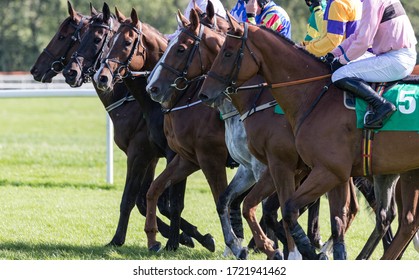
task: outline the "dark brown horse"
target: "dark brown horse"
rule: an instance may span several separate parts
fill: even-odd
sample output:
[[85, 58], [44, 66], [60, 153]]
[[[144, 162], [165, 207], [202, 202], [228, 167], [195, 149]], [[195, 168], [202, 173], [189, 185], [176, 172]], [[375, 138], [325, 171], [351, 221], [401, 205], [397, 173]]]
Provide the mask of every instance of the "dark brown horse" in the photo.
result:
[[[273, 192], [276, 184], [281, 204], [294, 192], [296, 186], [308, 173], [308, 169], [299, 158], [295, 148], [292, 130], [283, 115], [274, 114], [273, 110], [276, 103], [269, 92], [260, 87], [251, 87], [247, 91], [233, 101], [242, 116], [248, 137], [249, 148], [258, 159], [266, 164], [271, 172], [267, 174], [270, 180], [259, 181], [246, 198], [243, 207], [243, 213], [252, 230], [257, 246], [267, 254], [268, 258], [275, 258], [275, 249], [271, 246], [272, 242], [268, 239], [259, 226], [255, 217], [255, 210], [260, 201]], [[155, 98], [164, 101], [176, 99], [176, 92], [173, 88], [182, 86], [179, 82], [186, 83], [196, 80], [203, 74], [208, 71], [225, 38], [225, 34], [212, 30], [215, 23], [213, 11], [207, 9], [207, 15], [210, 19], [210, 25], [202, 24], [196, 11], [192, 9], [190, 22], [179, 13], [178, 17], [182, 18], [183, 28], [178, 36], [166, 51], [158, 67], [153, 70], [157, 73], [150, 79], [147, 87], [150, 94]], [[351, 195], [354, 200], [354, 192], [343, 188], [339, 195], [330, 194], [330, 203], [338, 205], [346, 205], [341, 207], [332, 207], [337, 210], [332, 213], [332, 224], [336, 216], [348, 225], [355, 215], [357, 210], [356, 200], [350, 201]], [[339, 246], [343, 241], [343, 232], [334, 233], [335, 243]], [[293, 241], [289, 234], [287, 242], [291, 253], [295, 253]], [[263, 82], [259, 76], [249, 81], [248, 85], [254, 85]], [[218, 107], [222, 112], [225, 105], [218, 103]], [[339, 250], [335, 250], [335, 258], [346, 258], [336, 254]], [[344, 197], [344, 201], [338, 202], [335, 198], [339, 199]], [[342, 195], [345, 191], [349, 201]], [[294, 254], [290, 258], [295, 258]], [[230, 239], [226, 238], [226, 242]]]
[[62, 22], [57, 32], [46, 47], [39, 56], [33, 67], [32, 67], [30, 71], [36, 81], [39, 81], [45, 83], [50, 83], [53, 77], [60, 73], [68, 62], [73, 52], [77, 49], [81, 39], [82, 34], [86, 31], [90, 17], [82, 14], [74, 10], [70, 2], [68, 2], [68, 9], [69, 17]]
[[[234, 92], [236, 87], [241, 85], [257, 73], [263, 75], [267, 83], [272, 89], [273, 95], [283, 109], [294, 133], [297, 150], [301, 157], [312, 169], [308, 177], [301, 186], [286, 203], [284, 218], [288, 225], [299, 250], [309, 255], [314, 259], [318, 258], [298, 222], [298, 209], [316, 200], [321, 195], [348, 181], [351, 176], [362, 176], [364, 170], [362, 155], [362, 129], [356, 129], [355, 113], [342, 106], [342, 92], [330, 83], [330, 68], [314, 57], [296, 47], [294, 43], [262, 27], [240, 24], [231, 19], [231, 30], [201, 89], [200, 98], [209, 104], [213, 103], [222, 92]], [[419, 154], [417, 154], [419, 139], [417, 132], [386, 132], [375, 134], [374, 141], [372, 174], [391, 174], [406, 173], [402, 176], [403, 206], [403, 213], [410, 213], [401, 217], [401, 227], [387, 251], [383, 254], [383, 259], [395, 259], [409, 242], [419, 226], [416, 216], [417, 200], [417, 190], [415, 184], [405, 182], [416, 173], [415, 169], [419, 168]], [[395, 214], [389, 206], [388, 199], [383, 196], [377, 198], [377, 219], [387, 220], [391, 221]], [[377, 183], [373, 183], [377, 194], [392, 194]], [[391, 189], [394, 184], [390, 183], [385, 185]], [[392, 179], [398, 176], [391, 176], [386, 179]]]
[[[195, 103], [197, 97], [192, 97], [186, 91], [184, 100], [180, 100], [176, 105], [188, 110], [180, 110], [173, 108], [173, 112], [164, 115], [164, 130], [169, 146], [178, 153], [162, 173], [154, 180], [147, 194], [147, 215], [145, 229], [148, 239], [148, 247], [152, 250], [160, 249], [160, 243], [155, 239], [158, 228], [156, 222], [156, 205], [158, 199], [165, 189], [182, 180], [201, 168], [211, 188], [214, 200], [217, 201], [220, 194], [227, 186], [227, 179], [225, 167], [225, 163], [228, 155], [224, 140], [224, 123], [219, 119], [219, 115], [215, 110], [204, 105]], [[101, 90], [110, 90], [117, 77], [125, 76], [124, 80], [144, 110], [148, 110], [163, 117], [160, 104], [151, 100], [144, 90], [145, 84], [140, 88], [134, 82], [128, 74], [132, 71], [146, 70], [151, 71], [167, 47], [167, 41], [162, 34], [152, 27], [139, 21], [136, 11], [132, 9], [131, 18], [126, 18], [116, 9], [116, 14], [121, 24], [115, 36], [111, 47], [95, 77], [95, 81]], [[206, 120], [206, 125], [202, 127], [192, 123], [194, 116], [199, 116]]]
[[[116, 233], [109, 244], [119, 246], [123, 245], [125, 241], [128, 223], [131, 211], [135, 205], [145, 217], [146, 207], [145, 200], [146, 193], [155, 175], [155, 169], [158, 159], [170, 154], [164, 148], [166, 141], [163, 135], [152, 131], [154, 127], [149, 128], [140, 107], [122, 82], [115, 86], [113, 94], [104, 95], [100, 90], [97, 93], [110, 116], [114, 125], [114, 139], [116, 144], [127, 156], [127, 172], [125, 186], [120, 207], [120, 216]], [[72, 53], [67, 46], [61, 42], [65, 33], [74, 34], [79, 26], [70, 21], [77, 14], [73, 9], [70, 2], [68, 2], [70, 17], [62, 23], [56, 35], [52, 39], [37, 61], [33, 68], [33, 76], [43, 77], [52, 73], [57, 74], [59, 70], [51, 72], [49, 66], [55, 61], [54, 57], [44, 55], [54, 51], [57, 57], [62, 57], [60, 63], [66, 64], [70, 59]], [[101, 36], [109, 30], [109, 17], [104, 16], [91, 7], [92, 17], [83, 16], [86, 20], [87, 26], [81, 29], [85, 33], [81, 44], [79, 40], [75, 42], [67, 42], [74, 52], [80, 45], [87, 44], [92, 48], [99, 46], [104, 47], [100, 43], [97, 36], [90, 36], [94, 34]], [[194, 246], [191, 236], [202, 242], [202, 236], [193, 225], [183, 221], [185, 232], [190, 232], [190, 236], [183, 232], [180, 237], [180, 243], [189, 246]], [[168, 191], [159, 202], [159, 211], [169, 218], [171, 215], [170, 211], [178, 205], [177, 201], [169, 197]], [[158, 226], [163, 236], [169, 239], [168, 243], [176, 244], [178, 237], [172, 236], [176, 232], [158, 218]], [[208, 241], [206, 247], [211, 250], [215, 246]], [[92, 44], [86, 37], [96, 40], [96, 44]], [[89, 71], [85, 76], [92, 74], [92, 68], [88, 67]], [[110, 14], [106, 4], [103, 9]], [[42, 79], [43, 83], [51, 80]], [[73, 27], [75, 30], [68, 30]], [[106, 36], [102, 36], [104, 41]], [[145, 76], [143, 80], [145, 85]]]

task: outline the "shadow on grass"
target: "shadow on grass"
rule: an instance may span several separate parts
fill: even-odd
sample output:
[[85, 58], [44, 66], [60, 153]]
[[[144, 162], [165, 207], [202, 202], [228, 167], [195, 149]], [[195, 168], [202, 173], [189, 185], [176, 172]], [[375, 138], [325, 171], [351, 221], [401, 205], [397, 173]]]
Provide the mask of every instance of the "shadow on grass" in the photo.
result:
[[106, 184], [97, 184], [77, 183], [77, 184], [65, 182], [35, 182], [15, 181], [11, 181], [3, 179], [4, 180], [0, 180], [0, 186], [26, 187], [43, 188], [83, 188], [92, 189], [111, 190], [116, 189], [116, 185]]
[[176, 252], [169, 252], [163, 249], [157, 253], [150, 252], [144, 247], [140, 247], [132, 245], [125, 245], [121, 247], [109, 246], [86, 246], [63, 244], [33, 244], [21, 242], [5, 242], [0, 244], [0, 259], [7, 260], [177, 260], [193, 260], [198, 259], [202, 260], [215, 259], [220, 255], [203, 249], [180, 247]]

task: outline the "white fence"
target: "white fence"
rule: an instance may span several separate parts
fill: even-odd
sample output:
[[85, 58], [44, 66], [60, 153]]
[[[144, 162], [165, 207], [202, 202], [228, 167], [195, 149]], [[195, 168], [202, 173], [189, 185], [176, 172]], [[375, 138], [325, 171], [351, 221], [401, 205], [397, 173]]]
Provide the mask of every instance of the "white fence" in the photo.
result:
[[[0, 75], [0, 98], [28, 98], [51, 97], [57, 98], [58, 97], [97, 97], [95, 90], [91, 84], [84, 85], [78, 89], [71, 89], [64, 81], [64, 77], [60, 75], [54, 78], [52, 83], [41, 83], [34, 81], [32, 76], [28, 74], [20, 74], [16, 75]], [[107, 165], [106, 180], [108, 184], [113, 184], [113, 124], [108, 114], [106, 112], [106, 157]]]

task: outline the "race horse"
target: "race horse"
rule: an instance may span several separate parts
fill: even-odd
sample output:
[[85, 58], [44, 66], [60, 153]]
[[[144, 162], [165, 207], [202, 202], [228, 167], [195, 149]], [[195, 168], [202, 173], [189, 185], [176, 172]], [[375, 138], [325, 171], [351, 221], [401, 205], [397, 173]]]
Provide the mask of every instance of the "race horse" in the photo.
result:
[[[125, 185], [120, 207], [120, 215], [117, 230], [109, 245], [122, 246], [125, 241], [130, 214], [135, 205], [144, 217], [146, 208], [145, 201], [146, 193], [155, 175], [155, 168], [160, 157], [171, 156], [173, 152], [166, 148], [167, 144], [163, 135], [153, 132], [147, 125], [145, 118], [138, 104], [127, 89], [122, 83], [115, 86], [113, 94], [106, 95], [96, 89], [99, 97], [113, 122], [114, 128], [114, 140], [117, 145], [127, 156], [127, 172]], [[79, 46], [90, 42], [80, 43], [81, 35], [95, 34], [96, 29], [103, 29], [99, 35], [110, 31], [108, 14], [109, 10], [108, 6], [104, 5], [104, 13], [98, 13], [91, 5], [91, 16], [84, 16], [74, 10], [70, 2], [68, 2], [69, 17], [63, 21], [54, 37], [41, 54], [33, 67], [31, 72], [37, 81], [48, 82], [66, 66]], [[190, 247], [194, 246], [191, 236], [206, 246], [210, 250], [215, 247], [210, 236], [202, 236], [197, 229], [186, 221], [182, 220], [184, 231], [180, 236], [180, 243]], [[176, 199], [169, 197], [170, 193], [166, 192], [159, 202], [159, 211], [169, 218], [171, 215], [170, 211], [178, 205]], [[177, 236], [172, 234], [177, 233], [159, 218], [158, 225], [163, 236], [169, 239], [167, 248], [176, 248]], [[84, 77], [92, 74], [92, 69], [89, 65], [89, 70]], [[94, 37], [99, 46], [100, 40]], [[88, 41], [83, 35], [83, 40]], [[96, 44], [91, 44], [93, 49]], [[76, 37], [77, 41], [73, 42]], [[107, 14], [104, 18], [103, 14]]]
[[[239, 95], [244, 98], [233, 100], [233, 102], [239, 110], [241, 122], [235, 123], [233, 128], [243, 134], [248, 134], [249, 148], [258, 159], [269, 167], [265, 176], [269, 177], [270, 181], [259, 181], [246, 198], [243, 207], [243, 213], [251, 229], [258, 248], [265, 252], [269, 259], [275, 259], [277, 254], [270, 241], [262, 231], [255, 218], [255, 210], [260, 201], [273, 192], [277, 191], [281, 205], [292, 194], [302, 178], [308, 174], [309, 170], [299, 158], [295, 148], [293, 135], [289, 125], [284, 116], [274, 113], [274, 108], [276, 104], [268, 90], [257, 86], [255, 87], [250, 86], [245, 94]], [[193, 8], [190, 14], [190, 22], [178, 11], [178, 16], [182, 22], [180, 33], [171, 43], [150, 77], [147, 89], [152, 98], [162, 103], [173, 103], [179, 98], [177, 89], [198, 80], [209, 70], [214, 59], [225, 39], [225, 32], [216, 31], [215, 25], [223, 20], [216, 17], [209, 1], [206, 12], [208, 23], [201, 21], [198, 12]], [[353, 188], [342, 188], [342, 193], [329, 195], [329, 201], [332, 207], [332, 222], [335, 216], [344, 221], [348, 226], [354, 217], [358, 209]], [[230, 100], [225, 99], [216, 104], [222, 114], [229, 112]], [[287, 241], [290, 257], [294, 260], [296, 252], [292, 238], [288, 235]], [[246, 139], [235, 136], [234, 140], [236, 149], [247, 146]], [[234, 252], [234, 236], [228, 236], [229, 232], [224, 232], [226, 243]], [[343, 243], [343, 231], [333, 235], [335, 244]], [[261, 83], [261, 77], [255, 77], [249, 81], [249, 85]], [[335, 259], [346, 257], [336, 255]], [[344, 201], [338, 201], [341, 197], [345, 197]]]
[[[299, 188], [290, 196], [285, 205], [284, 220], [288, 226], [300, 252], [315, 260], [319, 258], [298, 222], [298, 209], [314, 201], [327, 192], [348, 181], [351, 176], [364, 176], [367, 168], [374, 177], [374, 188], [377, 195], [376, 226], [371, 237], [376, 245], [396, 215], [390, 204], [398, 174], [402, 174], [401, 178], [402, 208], [400, 215], [400, 226], [391, 244], [381, 258], [386, 259], [396, 259], [412, 238], [419, 226], [416, 214], [418, 203], [418, 190], [415, 178], [419, 164], [419, 155], [417, 151], [419, 143], [419, 136], [417, 132], [382, 131], [375, 133], [373, 141], [374, 148], [369, 156], [372, 160], [372, 166], [367, 167], [362, 157], [363, 139], [363, 130], [356, 127], [356, 117], [354, 112], [343, 107], [343, 92], [330, 83], [330, 67], [318, 59], [296, 46], [294, 42], [263, 27], [236, 22], [229, 14], [230, 31], [201, 88], [200, 97], [206, 104], [211, 105], [223, 94], [233, 94], [239, 86], [258, 73], [262, 75], [266, 81], [265, 86], [271, 87], [273, 95], [283, 110], [291, 126], [295, 139], [296, 148], [303, 161], [311, 168], [311, 172]], [[386, 228], [378, 229], [383, 224]]]
[[[122, 78], [141, 105], [144, 110], [148, 110], [164, 118], [164, 130], [169, 146], [178, 153], [173, 160], [167, 165], [165, 169], [153, 182], [147, 194], [147, 210], [145, 230], [148, 240], [148, 249], [157, 251], [160, 247], [160, 243], [155, 239], [158, 228], [156, 222], [156, 206], [157, 200], [165, 189], [182, 180], [197, 170], [202, 170], [210, 186], [214, 200], [217, 201], [219, 196], [227, 186], [226, 162], [228, 154], [224, 138], [224, 124], [221, 120], [217, 111], [187, 97], [185, 101], [179, 101], [176, 108], [172, 108], [172, 112], [166, 109], [163, 115], [161, 104], [151, 100], [145, 91], [145, 83], [139, 88], [138, 83], [132, 79], [132, 71], [151, 71], [167, 47], [167, 41], [161, 33], [151, 26], [140, 21], [134, 8], [131, 12], [131, 17], [127, 18], [116, 9], [116, 15], [121, 25], [112, 41], [110, 50], [102, 61], [99, 71], [95, 74], [94, 79], [98, 88], [104, 91], [111, 90], [114, 83]], [[231, 213], [231, 219], [239, 223], [236, 228], [242, 231], [241, 212], [237, 206]], [[206, 126], [197, 125], [195, 115], [206, 120]]]

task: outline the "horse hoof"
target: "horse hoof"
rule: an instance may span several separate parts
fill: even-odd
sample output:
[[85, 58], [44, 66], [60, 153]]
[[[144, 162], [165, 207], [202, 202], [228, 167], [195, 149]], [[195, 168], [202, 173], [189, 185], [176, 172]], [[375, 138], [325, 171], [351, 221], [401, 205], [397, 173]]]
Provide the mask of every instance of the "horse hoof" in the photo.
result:
[[273, 260], [284, 260], [284, 256], [283, 255], [279, 250], [275, 250], [275, 254], [273, 256]]
[[247, 248], [245, 247], [243, 248], [242, 248], [237, 256], [237, 259], [240, 260], [247, 260], [248, 256], [248, 252], [249, 253]]
[[324, 253], [323, 254], [322, 252], [318, 254], [318, 259], [321, 260], [329, 260], [328, 256]]
[[152, 252], [158, 253], [156, 252], [160, 251], [161, 247], [161, 243], [159, 242], [156, 243], [156, 244], [148, 248], [148, 249], [151, 253]]
[[195, 246], [193, 239], [191, 237], [184, 233], [183, 232], [180, 236], [179, 240], [180, 244], [184, 245], [185, 246], [190, 248], [194, 248]]
[[172, 244], [172, 242], [167, 242], [167, 243], [164, 249], [167, 251], [171, 251], [174, 252], [178, 249], [179, 245], [177, 244]]
[[204, 239], [202, 245], [211, 252], [215, 252], [215, 240], [212, 236], [211, 234], [206, 234], [204, 237]]
[[112, 241], [105, 245], [105, 247], [120, 247], [125, 243], [121, 242], [116, 242], [112, 240]]

